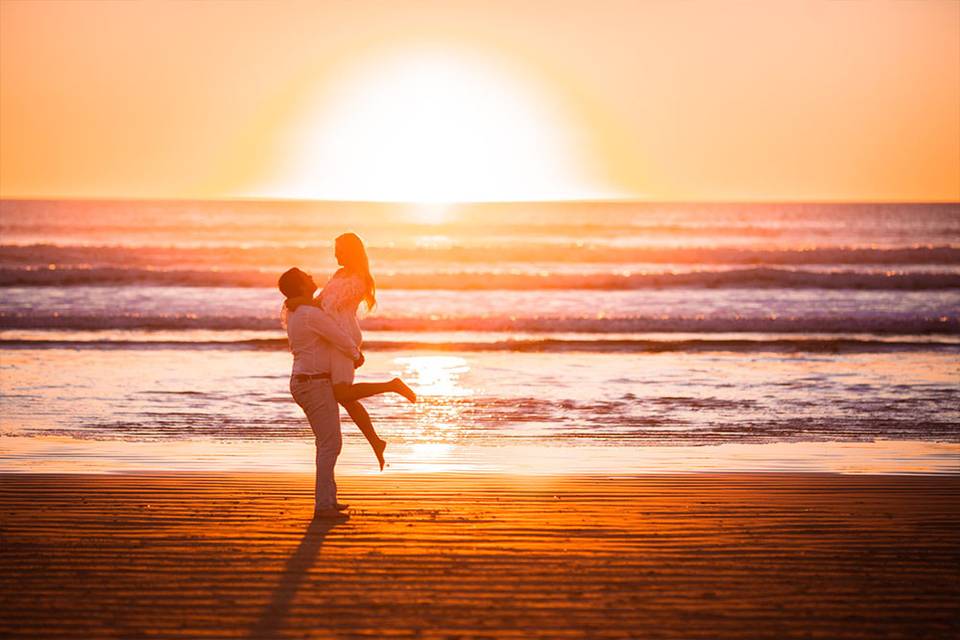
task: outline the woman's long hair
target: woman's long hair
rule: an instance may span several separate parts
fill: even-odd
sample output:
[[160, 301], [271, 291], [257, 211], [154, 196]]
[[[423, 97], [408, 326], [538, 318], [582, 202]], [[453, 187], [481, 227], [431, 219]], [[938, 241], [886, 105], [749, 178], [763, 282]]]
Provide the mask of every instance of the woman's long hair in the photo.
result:
[[344, 233], [336, 238], [335, 242], [341, 264], [348, 270], [358, 274], [363, 278], [366, 285], [366, 289], [363, 299], [367, 306], [368, 311], [373, 309], [376, 304], [376, 288], [374, 279], [370, 272], [368, 257], [363, 243], [359, 236], [353, 233]]

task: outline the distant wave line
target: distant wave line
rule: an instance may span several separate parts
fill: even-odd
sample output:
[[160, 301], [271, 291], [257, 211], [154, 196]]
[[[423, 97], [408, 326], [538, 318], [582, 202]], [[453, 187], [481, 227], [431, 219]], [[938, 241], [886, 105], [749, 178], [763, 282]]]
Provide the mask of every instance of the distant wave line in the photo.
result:
[[[954, 351], [960, 353], [960, 342], [904, 340], [897, 341], [843, 338], [839, 339], [704, 339], [676, 340], [558, 339], [527, 339], [492, 341], [450, 341], [444, 342], [400, 340], [396, 341], [372, 341], [364, 344], [364, 349], [370, 351], [451, 351], [472, 352], [495, 351], [522, 352], [613, 352], [636, 353], [689, 352], [751, 352], [868, 353], [906, 351]], [[287, 341], [281, 337], [230, 341], [124, 340], [0, 339], [0, 348], [145, 349], [222, 349], [287, 350]]]
[[[497, 262], [533, 264], [540, 262], [626, 264], [630, 263], [708, 265], [960, 265], [960, 245], [915, 245], [885, 248], [867, 247], [825, 247], [782, 249], [766, 249], [723, 247], [616, 247], [594, 242], [582, 243], [573, 242], [547, 243], [541, 241], [519, 244], [503, 243], [496, 246], [459, 244], [434, 246], [370, 246], [374, 259], [389, 268], [401, 268], [406, 261], [433, 264], [491, 264], [491, 250], [496, 250]], [[200, 247], [29, 244], [24, 245], [0, 244], [0, 264], [10, 267], [21, 266], [75, 268], [79, 266], [160, 269], [188, 265], [192, 268], [209, 267], [244, 267], [261, 269], [289, 263], [310, 264], [330, 251], [326, 245], [267, 246], [227, 245]]]
[[[846, 217], [794, 219], [788, 222], [782, 219], [768, 221], [763, 218], [727, 219], [719, 223], [699, 218], [654, 221], [625, 217], [602, 218], [598, 216], [590, 220], [560, 221], [556, 215], [533, 220], [520, 217], [494, 219], [488, 216], [472, 219], [462, 218], [455, 221], [455, 229], [469, 234], [498, 235], [508, 237], [539, 237], [545, 234], [570, 237], [639, 235], [672, 236], [726, 236], [764, 238], [807, 236], [828, 237], [842, 231], [865, 233], [903, 229], [915, 232], [932, 230], [943, 233], [960, 233], [960, 223], [946, 209], [940, 215], [929, 217], [921, 228], [904, 219], [899, 225], [885, 227], [869, 217]], [[67, 226], [58, 218], [35, 219], [10, 211], [0, 222], [0, 230], [9, 235], [48, 236], [67, 231], [76, 238], [90, 233], [92, 237], [145, 236], [181, 237], [188, 223], [191, 236], [217, 239], [244, 237], [251, 238], [278, 237], [278, 229], [271, 214], [254, 219], [238, 219], [235, 214], [217, 224], [197, 224], [196, 218], [175, 217], [135, 223], [129, 215], [96, 220], [80, 218]], [[313, 216], [289, 218], [282, 229], [287, 238], [333, 238], [344, 229], [344, 217], [340, 215], [324, 219]], [[437, 224], [407, 220], [358, 220], [354, 223], [361, 233], [373, 231], [396, 236], [416, 236], [437, 231]]]
[[[404, 317], [374, 316], [363, 319], [361, 325], [367, 331], [435, 332], [442, 331], [612, 334], [623, 333], [813, 333], [841, 334], [866, 333], [889, 335], [960, 335], [960, 313], [936, 317], [892, 315], [837, 316], [668, 316], [641, 315], [617, 317], [523, 316], [456, 316]], [[192, 314], [151, 315], [123, 313], [96, 315], [0, 312], [0, 329], [50, 329], [92, 331], [103, 330], [277, 330], [277, 318], [261, 316], [200, 316]]]
[[[379, 275], [378, 284], [381, 288], [420, 290], [624, 290], [659, 288], [801, 288], [910, 291], [960, 289], [960, 274], [945, 272], [820, 272], [759, 267], [721, 271], [698, 271], [679, 273], [600, 274], [463, 272], [457, 273], [400, 273]], [[93, 285], [190, 286], [211, 286], [253, 288], [275, 287], [277, 273], [254, 270], [231, 271], [104, 268], [44, 268], [38, 269], [0, 268], [0, 286], [33, 286], [37, 287]]]

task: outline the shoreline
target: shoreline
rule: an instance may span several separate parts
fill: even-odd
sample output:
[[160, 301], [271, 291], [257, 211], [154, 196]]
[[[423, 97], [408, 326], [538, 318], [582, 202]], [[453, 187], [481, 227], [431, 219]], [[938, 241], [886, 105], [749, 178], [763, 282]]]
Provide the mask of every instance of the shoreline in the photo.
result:
[[[338, 477], [356, 476], [383, 480], [396, 475], [426, 474], [537, 477], [620, 478], [693, 474], [766, 474], [914, 475], [955, 475], [960, 472], [960, 443], [921, 440], [878, 439], [867, 442], [804, 441], [788, 442], [732, 442], [712, 444], [677, 443], [649, 446], [633, 443], [616, 446], [604, 441], [547, 447], [540, 443], [461, 443], [433, 450], [418, 448], [421, 443], [390, 440], [387, 470], [381, 475], [369, 447], [357, 430], [347, 423], [344, 429], [344, 445], [337, 467]], [[5, 440], [7, 457], [0, 467], [0, 474], [202, 474], [284, 473], [309, 474], [313, 468], [314, 444], [301, 427], [302, 438], [279, 437], [266, 443], [248, 439], [124, 440], [80, 439], [66, 435], [48, 436], [8, 435]], [[163, 457], [157, 457], [157, 446], [163, 447]]]
[[[654, 469], [616, 473], [606, 473], [602, 471], [577, 471], [558, 473], [507, 471], [496, 469], [467, 470], [449, 469], [423, 471], [417, 470], [390, 470], [382, 472], [349, 468], [336, 471], [337, 482], [358, 480], [364, 483], [382, 481], [388, 485], [392, 480], [402, 484], [427, 478], [438, 480], [453, 480], [458, 483], [467, 479], [480, 481], [487, 480], [498, 482], [509, 480], [513, 484], [531, 483], [536, 484], [562, 479], [569, 482], [663, 480], [707, 479], [719, 477], [728, 482], [738, 478], [748, 481], [765, 478], [797, 477], [802, 478], [858, 478], [862, 479], [903, 478], [939, 478], [960, 480], [960, 470], [852, 471], [778, 469], [745, 469], [739, 470], [701, 469], [663, 471]], [[189, 480], [211, 480], [219, 478], [270, 478], [277, 481], [288, 480], [293, 486], [310, 479], [313, 475], [305, 470], [281, 471], [271, 468], [262, 468], [245, 471], [232, 468], [220, 469], [151, 469], [139, 468], [110, 470], [34, 471], [9, 468], [0, 470], [0, 480], [7, 478], [31, 478], [57, 480], [82, 477], [99, 478], [138, 478], [146, 480], [178, 479]]]
[[116, 474], [0, 474], [0, 635], [7, 637], [360, 637], [793, 638], [946, 637], [960, 630], [954, 611], [960, 599], [960, 475], [846, 475], [823, 473], [733, 473], [647, 474], [628, 477], [441, 474], [338, 475], [342, 500], [351, 504], [351, 520], [331, 526], [312, 522], [312, 476], [295, 473], [124, 472]]

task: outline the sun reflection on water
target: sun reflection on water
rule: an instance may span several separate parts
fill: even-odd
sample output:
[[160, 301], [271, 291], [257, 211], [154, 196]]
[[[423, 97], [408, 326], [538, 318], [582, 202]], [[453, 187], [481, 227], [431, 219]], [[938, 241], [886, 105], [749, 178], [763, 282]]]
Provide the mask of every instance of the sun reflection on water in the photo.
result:
[[461, 440], [463, 420], [460, 410], [462, 399], [473, 395], [473, 390], [461, 385], [462, 378], [470, 372], [470, 367], [465, 357], [438, 355], [397, 357], [392, 361], [401, 368], [393, 372], [402, 377], [417, 390], [420, 399], [415, 408], [415, 416], [406, 435], [408, 439], [416, 442], [412, 455], [419, 462], [440, 461], [449, 455], [455, 443]]
[[470, 372], [470, 367], [466, 359], [458, 356], [441, 355], [402, 357], [395, 358], [394, 362], [402, 367], [400, 371], [394, 373], [403, 378], [416, 389], [420, 396], [464, 397], [473, 395], [473, 390], [460, 385], [463, 376]]

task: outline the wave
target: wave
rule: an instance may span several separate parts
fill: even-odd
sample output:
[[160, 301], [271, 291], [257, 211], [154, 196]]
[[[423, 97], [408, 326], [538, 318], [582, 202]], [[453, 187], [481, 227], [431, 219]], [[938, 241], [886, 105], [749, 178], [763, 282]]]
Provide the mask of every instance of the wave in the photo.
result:
[[[940, 272], [872, 272], [842, 271], [821, 272], [761, 267], [720, 271], [697, 271], [681, 273], [618, 273], [584, 274], [553, 273], [541, 274], [488, 272], [390, 273], [378, 276], [378, 285], [384, 288], [415, 290], [551, 290], [574, 289], [599, 290], [628, 290], [673, 287], [704, 288], [797, 288], [883, 290], [939, 290], [960, 288], [960, 273]], [[273, 288], [278, 274], [274, 271], [248, 270], [229, 271], [176, 269], [164, 270], [145, 268], [0, 268], [0, 286], [11, 287], [38, 286], [124, 286], [128, 285]]]
[[[517, 239], [532, 241], [547, 236], [559, 238], [588, 238], [601, 241], [621, 241], [626, 237], [656, 240], [683, 238], [687, 244], [746, 240], [825, 244], [835, 242], [838, 235], [886, 244], [908, 238], [918, 242], [933, 242], [960, 234], [960, 223], [946, 216], [923, 223], [902, 220], [891, 225], [880, 224], [868, 218], [841, 220], [797, 220], [774, 222], [760, 219], [715, 221], [697, 220], [654, 221], [628, 218], [599, 222], [595, 218], [561, 222], [555, 217], [542, 220], [497, 221], [483, 218], [455, 221], [456, 231], [469, 237], [511, 242]], [[67, 225], [62, 218], [24, 220], [12, 215], [0, 221], [0, 230], [6, 237], [20, 239], [20, 243], [38, 243], [55, 239], [65, 242], [81, 240], [88, 244], [116, 241], [126, 244], [137, 243], [149, 246], [187, 243], [192, 246], [228, 246], [233, 243], [275, 246], [285, 243], [296, 244], [306, 238], [332, 239], [344, 231], [344, 215], [321, 221], [309, 216], [296, 220], [287, 218], [280, 227], [272, 215], [240, 221], [233, 219], [206, 225], [189, 216], [145, 223], [132, 222], [129, 212], [124, 219], [101, 217], [95, 221], [74, 218]], [[371, 221], [357, 223], [356, 230], [377, 244], [388, 244], [393, 240], [415, 241], [420, 237], [438, 234], [438, 226], [430, 223], [403, 221]]]
[[[495, 246], [373, 246], [370, 251], [378, 264], [399, 268], [412, 262], [434, 265], [490, 264], [493, 250], [498, 263], [539, 263], [550, 262], [573, 263], [722, 265], [782, 266], [792, 265], [959, 265], [960, 247], [947, 245], [908, 246], [891, 248], [859, 247], [821, 247], [801, 249], [761, 249], [701, 247], [624, 247], [574, 242], [554, 243], [530, 242], [521, 244], [499, 244]], [[163, 269], [181, 267], [196, 268], [233, 268], [282, 269], [284, 265], [315, 263], [330, 252], [329, 243], [312, 245], [303, 244], [265, 247], [235, 246], [194, 247], [106, 246], [87, 246], [44, 244], [18, 245], [0, 245], [0, 265], [42, 268], [55, 265], [58, 269], [84, 267], [142, 268]]]
[[[960, 315], [934, 317], [898, 314], [894, 315], [815, 315], [794, 317], [778, 316], [693, 316], [639, 315], [616, 317], [525, 316], [450, 316], [406, 317], [373, 316], [361, 321], [364, 331], [423, 332], [481, 332], [605, 334], [652, 333], [747, 333], [834, 334], [865, 333], [883, 335], [960, 335]], [[0, 330], [51, 329], [82, 331], [128, 330], [162, 330], [269, 331], [278, 330], [277, 318], [258, 316], [202, 316], [194, 314], [157, 314], [125, 313], [94, 315], [47, 313], [0, 312]]]
[[[948, 350], [960, 353], [960, 343], [954, 341], [906, 340], [890, 340], [847, 338], [697, 339], [667, 340], [623, 339], [551, 339], [514, 339], [494, 341], [445, 341], [375, 340], [364, 343], [364, 349], [372, 351], [443, 351], [476, 352], [502, 351], [515, 352], [604, 352], [627, 353], [707, 352], [848, 353], [876, 353], [880, 352]], [[264, 338], [241, 340], [175, 340], [121, 339], [117, 340], [23, 339], [0, 339], [0, 347], [95, 349], [153, 348], [194, 350], [203, 349], [288, 350], [287, 340], [283, 338]]]

